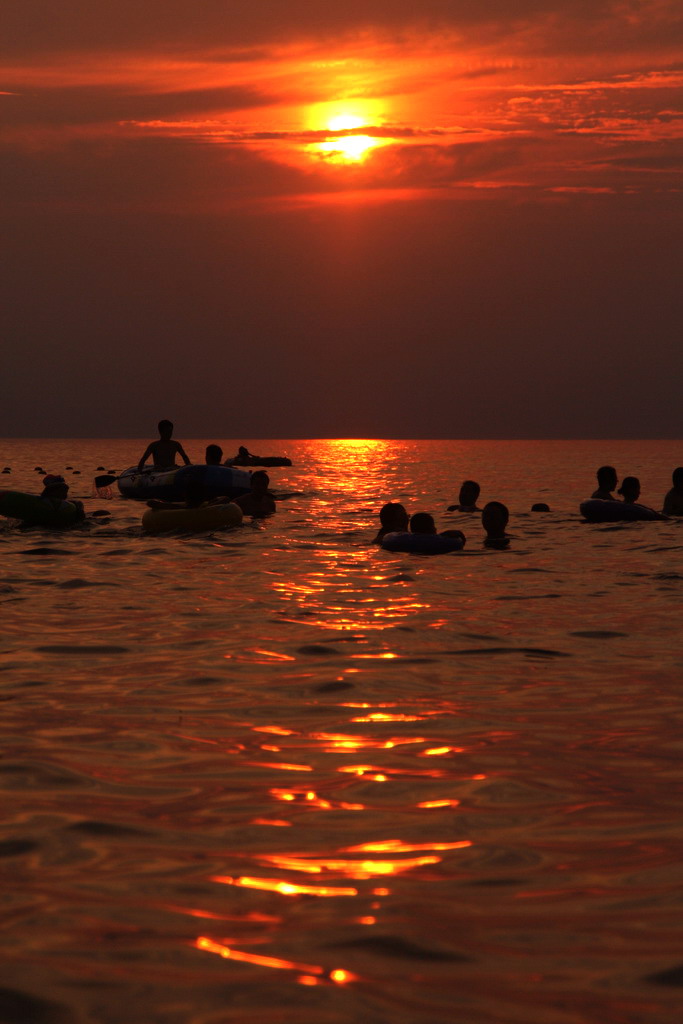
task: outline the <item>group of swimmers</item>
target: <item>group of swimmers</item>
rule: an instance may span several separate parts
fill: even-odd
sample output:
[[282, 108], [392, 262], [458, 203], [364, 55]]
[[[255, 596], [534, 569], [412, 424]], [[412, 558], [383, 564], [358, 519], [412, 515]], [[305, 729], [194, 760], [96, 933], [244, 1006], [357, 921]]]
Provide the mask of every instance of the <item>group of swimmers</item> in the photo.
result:
[[[616, 490], [626, 504], [637, 504], [641, 491], [640, 482], [637, 477], [629, 476], [623, 478], [621, 485], [617, 491], [618, 477], [614, 467], [607, 465], [600, 467], [596, 472], [598, 487], [591, 496], [592, 499], [611, 501], [617, 500], [612, 492]], [[677, 467], [672, 474], [672, 487], [664, 497], [662, 513], [668, 516], [683, 516], [683, 467]]]
[[[438, 535], [434, 517], [428, 512], [417, 512], [410, 517], [402, 503], [389, 502], [382, 507], [379, 514], [380, 528], [372, 543], [382, 544], [388, 534], [409, 532], [413, 534]], [[484, 546], [501, 549], [507, 547], [510, 539], [506, 533], [509, 517], [509, 510], [502, 502], [490, 501], [480, 510], [475, 505], [464, 507], [460, 504], [449, 506], [448, 511], [481, 512], [481, 520], [485, 533]], [[463, 531], [448, 529], [440, 532], [439, 537], [461, 538], [463, 547], [466, 541]]]
[[[250, 491], [234, 498], [222, 497], [208, 499], [201, 482], [189, 481], [183, 503], [151, 500], [146, 503], [152, 508], [161, 509], [196, 508], [209, 504], [232, 502], [242, 510], [243, 515], [258, 517], [270, 516], [276, 511], [275, 496], [269, 490], [270, 478], [264, 470], [257, 470], [250, 475]], [[464, 480], [461, 486], [457, 503], [447, 506], [447, 512], [480, 513], [485, 534], [484, 545], [502, 549], [509, 544], [506, 528], [509, 520], [509, 510], [500, 501], [490, 501], [481, 510], [477, 504], [481, 489], [475, 480]], [[425, 535], [437, 535], [436, 523], [431, 513], [419, 512], [410, 517], [402, 503], [389, 502], [380, 509], [380, 528], [372, 543], [381, 544], [387, 534], [407, 532]], [[158, 423], [159, 439], [149, 444], [136, 467], [140, 473], [151, 456], [156, 470], [173, 469], [178, 455], [187, 466], [191, 461], [180, 442], [173, 440], [174, 424], [166, 419]], [[640, 483], [637, 477], [626, 476], [617, 491], [618, 477], [614, 467], [607, 465], [596, 470], [598, 486], [591, 496], [594, 500], [617, 501], [612, 493], [616, 490], [626, 504], [635, 504], [640, 496]], [[86, 517], [82, 502], [68, 498], [69, 487], [63, 476], [49, 474], [44, 477], [41, 499], [54, 505], [56, 509], [66, 500], [77, 508], [79, 520]], [[678, 467], [672, 473], [672, 487], [664, 498], [662, 513], [666, 516], [683, 516], [683, 467]], [[218, 444], [209, 444], [205, 451], [205, 464], [211, 466], [248, 464], [257, 458], [241, 445], [235, 458], [223, 461], [223, 450]], [[465, 537], [461, 530], [444, 530], [440, 536], [458, 538], [465, 544]], [[532, 512], [549, 512], [549, 507], [544, 502], [532, 505]]]
[[[477, 504], [481, 489], [477, 481], [465, 480], [461, 486], [457, 503], [447, 506], [447, 512], [481, 513], [481, 522], [485, 533], [484, 546], [501, 549], [507, 547], [510, 539], [506, 533], [509, 517], [509, 509], [499, 501], [488, 502], [481, 510]], [[436, 524], [432, 515], [426, 512], [417, 512], [410, 517], [401, 503], [389, 502], [382, 507], [379, 514], [380, 528], [372, 543], [381, 544], [386, 536], [393, 533], [437, 534]], [[665, 496], [662, 510], [664, 516], [683, 516], [683, 467], [677, 467], [672, 474], [672, 487]], [[612, 466], [604, 466], [597, 470], [598, 487], [592, 495], [592, 499], [607, 501], [617, 501], [612, 493], [617, 487], [618, 479], [616, 471]], [[617, 492], [626, 504], [635, 504], [640, 496], [640, 483], [638, 478], [629, 476], [624, 478]], [[444, 530], [439, 535], [446, 537], [460, 536], [464, 545], [466, 539], [461, 530]], [[532, 505], [531, 512], [550, 512], [547, 504], [540, 502]]]

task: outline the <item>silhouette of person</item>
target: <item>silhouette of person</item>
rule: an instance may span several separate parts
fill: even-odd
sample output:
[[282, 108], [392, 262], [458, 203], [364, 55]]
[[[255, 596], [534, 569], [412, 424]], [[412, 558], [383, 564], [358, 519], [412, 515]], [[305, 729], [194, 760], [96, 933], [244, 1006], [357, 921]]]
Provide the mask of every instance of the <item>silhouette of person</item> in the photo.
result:
[[275, 500], [268, 489], [269, 483], [269, 475], [263, 470], [258, 470], [252, 473], [250, 480], [251, 491], [246, 494], [230, 499], [235, 504], [239, 506], [244, 515], [260, 518], [273, 514], [276, 510]]
[[476, 503], [480, 493], [480, 486], [476, 481], [466, 480], [462, 483], [459, 494], [458, 504], [448, 506], [447, 511], [470, 512], [479, 511]]
[[179, 442], [172, 440], [172, 435], [174, 427], [173, 423], [167, 420], [161, 420], [158, 425], [160, 440], [150, 443], [138, 464], [138, 472], [141, 472], [148, 458], [152, 456], [155, 469], [174, 468], [176, 454], [180, 455], [186, 465], [190, 465], [190, 460]]
[[636, 503], [640, 495], [640, 481], [637, 477], [628, 476], [623, 479], [622, 484], [617, 493], [622, 495], [624, 503], [631, 504]]
[[411, 517], [409, 523], [411, 533], [434, 535], [437, 533], [435, 522], [433, 516], [426, 512], [418, 512]]
[[379, 513], [380, 523], [380, 529], [371, 543], [380, 544], [386, 534], [394, 532], [408, 532], [409, 518], [404, 506], [399, 503], [389, 502], [382, 507]]
[[58, 511], [65, 504], [76, 506], [78, 513], [78, 519], [85, 519], [85, 512], [82, 502], [72, 499], [68, 499], [69, 486], [61, 475], [47, 474], [43, 480], [43, 489], [40, 498], [50, 504]]
[[249, 450], [244, 446], [239, 446], [237, 455], [232, 459], [227, 461], [235, 465], [249, 465], [254, 463], [258, 457], [249, 452]]
[[618, 480], [616, 470], [611, 466], [602, 466], [597, 471], [597, 475], [598, 487], [591, 496], [592, 499], [609, 500], [615, 500], [612, 491], [616, 488]]
[[509, 546], [509, 537], [504, 533], [509, 520], [509, 510], [503, 503], [496, 501], [488, 502], [482, 511], [482, 525], [487, 533], [483, 544], [488, 547], [501, 549]]
[[667, 493], [665, 497], [662, 510], [664, 514], [674, 516], [683, 516], [683, 467], [678, 467], [673, 471], [672, 478], [673, 487]]
[[531, 510], [533, 512], [550, 512], [550, 509], [546, 502], [539, 502], [532, 505]]
[[205, 456], [205, 463], [208, 465], [221, 465], [223, 453], [223, 451], [221, 447], [215, 444], [211, 444], [206, 447]]
[[[429, 536], [437, 535], [435, 520], [431, 514], [424, 512], [417, 512], [410, 519], [410, 532], [414, 534], [431, 535]], [[463, 547], [466, 542], [465, 534], [459, 530], [446, 530], [438, 534], [439, 536], [462, 539]]]

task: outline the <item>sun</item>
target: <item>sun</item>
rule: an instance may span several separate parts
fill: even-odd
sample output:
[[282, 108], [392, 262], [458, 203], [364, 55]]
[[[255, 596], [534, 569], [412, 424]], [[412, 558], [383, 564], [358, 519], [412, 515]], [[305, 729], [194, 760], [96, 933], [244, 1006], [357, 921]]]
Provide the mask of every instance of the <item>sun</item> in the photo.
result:
[[314, 143], [309, 147], [310, 151], [323, 156], [328, 162], [339, 163], [361, 163], [373, 149], [385, 144], [383, 140], [363, 132], [362, 129], [379, 122], [370, 111], [364, 114], [336, 109], [333, 113], [327, 112], [322, 116], [318, 115], [325, 126], [322, 131], [329, 130], [331, 137], [323, 141]]

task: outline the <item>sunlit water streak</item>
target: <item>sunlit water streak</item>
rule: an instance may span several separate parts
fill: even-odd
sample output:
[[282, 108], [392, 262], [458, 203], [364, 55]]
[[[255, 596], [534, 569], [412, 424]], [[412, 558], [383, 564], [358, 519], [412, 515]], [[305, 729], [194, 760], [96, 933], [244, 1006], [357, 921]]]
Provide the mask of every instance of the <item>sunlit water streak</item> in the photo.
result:
[[[36, 466], [65, 474], [90, 509], [110, 508], [110, 523], [58, 534], [0, 523], [2, 641], [0, 645], [2, 941], [0, 1020], [13, 1021], [306, 1022], [565, 1024], [675, 1020], [683, 974], [681, 935], [681, 610], [683, 522], [595, 526], [580, 523], [577, 504], [592, 491], [594, 469], [604, 461], [641, 478], [644, 501], [659, 508], [681, 448], [672, 442], [253, 442], [253, 449], [290, 455], [295, 466], [270, 471], [273, 489], [294, 494], [269, 521], [207, 536], [143, 537], [140, 505], [90, 496], [97, 465], [121, 470], [135, 460], [144, 443], [116, 441], [10, 441], [3, 444], [4, 486], [37, 491]], [[466, 551], [437, 557], [393, 555], [371, 546], [378, 507], [391, 498], [466, 531]], [[466, 476], [482, 482], [482, 500], [501, 499], [511, 507], [511, 548], [485, 550], [478, 518], [444, 514]], [[539, 499], [554, 510], [545, 516], [528, 512]], [[205, 442], [187, 442], [197, 456]]]

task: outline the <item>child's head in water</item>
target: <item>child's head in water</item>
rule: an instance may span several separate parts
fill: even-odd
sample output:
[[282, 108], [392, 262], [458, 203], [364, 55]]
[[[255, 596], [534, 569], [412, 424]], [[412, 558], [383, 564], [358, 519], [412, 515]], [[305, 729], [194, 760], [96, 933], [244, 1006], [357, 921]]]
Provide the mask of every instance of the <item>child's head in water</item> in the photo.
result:
[[509, 520], [509, 509], [502, 503], [495, 500], [486, 504], [482, 512], [482, 524], [487, 535], [484, 542], [486, 546], [507, 546], [510, 540], [506, 537], [505, 530]]
[[413, 515], [410, 520], [410, 532], [415, 533], [432, 535], [437, 533], [435, 522], [431, 514], [424, 512], [418, 512]]
[[624, 478], [621, 486], [617, 492], [622, 495], [624, 501], [628, 503], [635, 503], [640, 495], [640, 483], [638, 478], [628, 476]]

